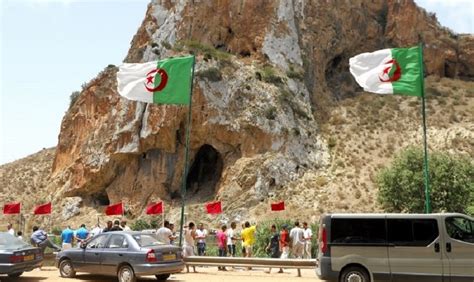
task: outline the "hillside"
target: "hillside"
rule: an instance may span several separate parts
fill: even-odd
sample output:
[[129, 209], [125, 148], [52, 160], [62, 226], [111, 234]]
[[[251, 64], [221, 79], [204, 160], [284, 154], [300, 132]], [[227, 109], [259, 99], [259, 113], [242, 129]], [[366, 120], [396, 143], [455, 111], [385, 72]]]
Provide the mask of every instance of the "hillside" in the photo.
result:
[[[262, 219], [276, 216], [268, 211], [270, 201], [285, 200], [288, 209], [277, 216], [316, 220], [320, 213], [340, 211], [378, 211], [373, 180], [378, 170], [389, 163], [397, 152], [408, 145], [421, 145], [420, 100], [413, 98], [375, 95], [361, 92], [348, 72], [348, 59], [358, 53], [390, 47], [415, 45], [420, 41], [424, 44], [428, 117], [429, 148], [473, 156], [474, 102], [474, 39], [472, 35], [457, 35], [439, 25], [435, 16], [417, 7], [413, 1], [381, 1], [369, 4], [364, 1], [353, 1], [342, 7], [333, 2], [281, 1], [264, 2], [252, 1], [201, 1], [195, 4], [185, 1], [151, 1], [142, 24], [133, 40], [124, 62], [143, 62], [191, 53], [196, 54], [196, 73], [193, 92], [193, 107], [187, 201], [188, 218], [216, 223], [216, 218], [203, 214], [203, 203], [213, 200], [222, 200], [224, 211], [217, 219]], [[148, 202], [161, 200], [165, 201], [167, 216], [175, 221], [179, 218], [180, 186], [184, 163], [186, 108], [138, 103], [123, 99], [116, 92], [116, 66], [109, 65], [72, 97], [71, 105], [63, 119], [57, 147], [38, 165], [34, 156], [1, 167], [3, 189], [11, 200], [16, 197], [32, 202], [34, 193], [54, 202], [53, 225], [68, 222], [94, 224], [99, 216], [104, 221], [103, 210], [108, 204], [123, 201], [127, 208], [127, 218], [133, 220], [141, 217]], [[34, 184], [34, 175], [16, 171], [35, 171], [37, 165], [51, 171]], [[212, 12], [220, 17], [204, 17]], [[28, 224], [39, 220], [31, 217]]]

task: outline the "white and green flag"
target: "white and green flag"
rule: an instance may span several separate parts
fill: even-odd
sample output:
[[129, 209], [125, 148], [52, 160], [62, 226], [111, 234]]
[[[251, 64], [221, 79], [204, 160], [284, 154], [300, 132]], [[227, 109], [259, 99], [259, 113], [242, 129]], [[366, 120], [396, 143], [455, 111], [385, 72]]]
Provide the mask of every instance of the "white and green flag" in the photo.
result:
[[413, 47], [409, 48], [397, 48], [380, 50], [370, 53], [363, 53], [349, 59], [350, 71], [360, 86], [366, 91], [381, 94], [397, 94], [411, 96], [422, 96], [423, 71], [421, 47]]

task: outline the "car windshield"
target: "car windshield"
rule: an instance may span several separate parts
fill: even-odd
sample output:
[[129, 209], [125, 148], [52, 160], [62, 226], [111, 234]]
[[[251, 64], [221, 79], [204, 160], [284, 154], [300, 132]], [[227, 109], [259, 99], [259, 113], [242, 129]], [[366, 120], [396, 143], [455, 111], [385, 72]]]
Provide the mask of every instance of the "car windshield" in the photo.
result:
[[137, 234], [132, 236], [136, 242], [137, 242], [140, 247], [154, 246], [159, 245], [163, 245], [164, 243], [160, 241], [151, 235], [149, 234]]
[[17, 250], [22, 248], [29, 247], [29, 244], [19, 239], [8, 233], [0, 233], [0, 250]]

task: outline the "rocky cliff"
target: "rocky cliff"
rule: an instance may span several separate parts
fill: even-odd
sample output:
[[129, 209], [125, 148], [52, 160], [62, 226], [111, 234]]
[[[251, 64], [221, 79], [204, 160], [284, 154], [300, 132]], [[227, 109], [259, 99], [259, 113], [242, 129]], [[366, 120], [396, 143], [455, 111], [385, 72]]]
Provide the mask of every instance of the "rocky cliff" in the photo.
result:
[[[224, 204], [223, 218], [266, 217], [270, 201], [285, 200], [290, 213], [313, 219], [321, 212], [338, 210], [367, 211], [377, 209], [372, 178], [376, 169], [387, 162], [399, 148], [418, 141], [419, 122], [409, 119], [410, 126], [403, 127], [403, 120], [393, 121], [391, 132], [380, 122], [407, 110], [407, 116], [419, 114], [416, 101], [394, 97], [362, 96], [348, 70], [348, 59], [356, 54], [383, 48], [424, 44], [426, 73], [435, 77], [432, 84], [452, 90], [439, 76], [472, 81], [474, 77], [474, 40], [472, 35], [457, 35], [439, 25], [435, 16], [416, 6], [412, 0], [384, 1], [315, 1], [294, 0], [263, 1], [153, 1], [149, 4], [142, 24], [132, 41], [125, 62], [144, 62], [192, 52], [197, 56], [193, 94], [190, 157], [190, 170], [187, 180], [188, 212], [192, 218], [203, 219], [201, 203], [220, 198]], [[183, 171], [187, 107], [156, 105], [127, 101], [116, 93], [116, 66], [109, 66], [85, 86], [64, 117], [49, 184], [46, 189], [53, 192], [55, 201], [66, 209], [82, 206], [82, 220], [87, 220], [87, 214], [102, 211], [104, 205], [120, 201], [126, 202], [129, 218], [141, 216], [147, 202], [164, 199], [172, 218], [176, 218], [181, 197], [180, 188]], [[472, 116], [472, 82], [464, 82], [454, 90], [463, 102], [443, 111], [459, 116], [450, 122], [457, 124], [458, 132], [437, 142], [435, 148], [448, 149], [456, 137], [464, 145], [454, 150], [472, 155]], [[402, 129], [409, 136], [402, 142], [392, 142], [390, 147], [376, 146], [398, 135]], [[443, 131], [442, 122], [431, 124], [430, 132]], [[370, 122], [376, 127], [363, 127]], [[446, 114], [437, 112], [439, 118]]]

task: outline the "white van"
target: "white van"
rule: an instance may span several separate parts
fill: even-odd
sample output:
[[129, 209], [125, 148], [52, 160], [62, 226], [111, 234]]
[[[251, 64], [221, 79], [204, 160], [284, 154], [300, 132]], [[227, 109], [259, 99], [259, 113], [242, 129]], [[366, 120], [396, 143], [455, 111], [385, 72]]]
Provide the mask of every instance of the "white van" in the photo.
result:
[[474, 219], [466, 215], [454, 213], [443, 213], [441, 214], [330, 214], [321, 216], [319, 235], [319, 250], [316, 263], [316, 273], [320, 279], [344, 282], [394, 281], [463, 282], [474, 282]]

